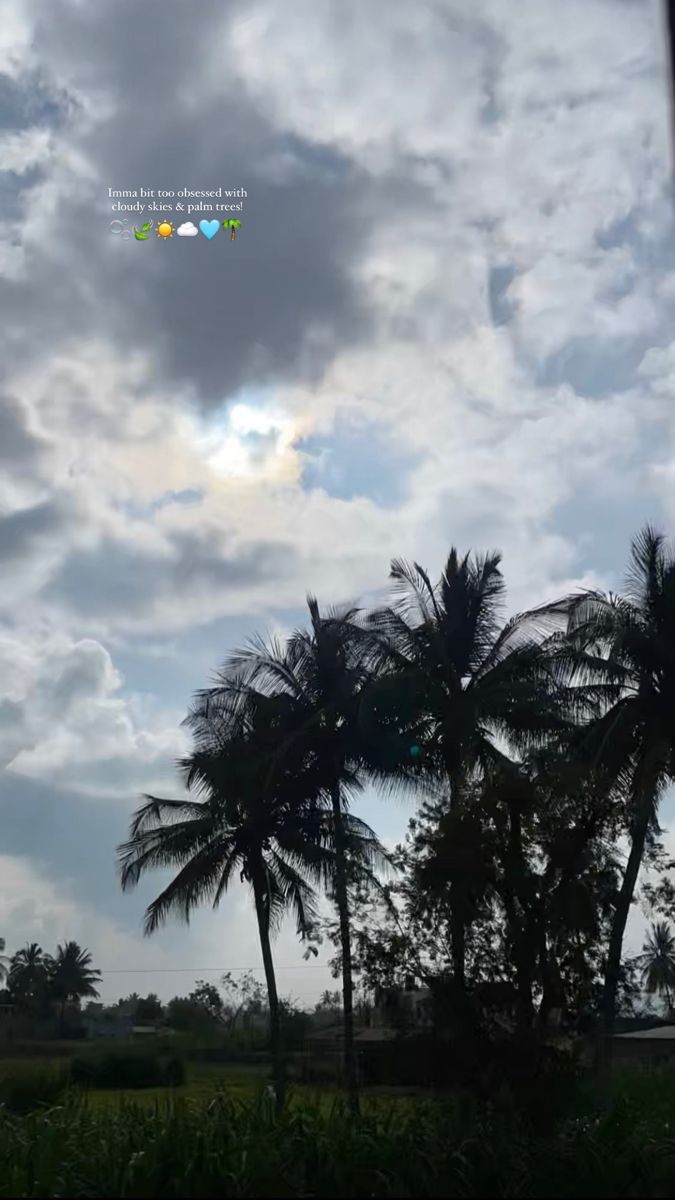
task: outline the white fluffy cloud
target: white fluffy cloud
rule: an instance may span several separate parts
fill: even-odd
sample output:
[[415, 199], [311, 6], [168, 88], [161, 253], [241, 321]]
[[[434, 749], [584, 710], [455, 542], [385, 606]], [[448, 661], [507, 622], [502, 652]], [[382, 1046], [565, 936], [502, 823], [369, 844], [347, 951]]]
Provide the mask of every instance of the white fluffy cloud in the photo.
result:
[[72, 640], [57, 634], [20, 637], [6, 630], [0, 632], [0, 752], [4, 768], [18, 775], [67, 784], [71, 791], [109, 794], [118, 789], [132, 801], [134, 790], [157, 780], [170, 778], [169, 763], [185, 749], [185, 733], [179, 729], [181, 712], [162, 712], [158, 705], [121, 691], [123, 682], [107, 650], [93, 639]]

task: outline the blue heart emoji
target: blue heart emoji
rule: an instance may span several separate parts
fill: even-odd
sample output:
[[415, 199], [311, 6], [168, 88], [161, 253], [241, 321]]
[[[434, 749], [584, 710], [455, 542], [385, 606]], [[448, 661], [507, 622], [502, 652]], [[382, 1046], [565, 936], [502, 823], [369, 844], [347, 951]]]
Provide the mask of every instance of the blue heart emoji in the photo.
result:
[[219, 221], [215, 219], [210, 220], [202, 219], [199, 224], [200, 230], [208, 240], [213, 239], [219, 228]]

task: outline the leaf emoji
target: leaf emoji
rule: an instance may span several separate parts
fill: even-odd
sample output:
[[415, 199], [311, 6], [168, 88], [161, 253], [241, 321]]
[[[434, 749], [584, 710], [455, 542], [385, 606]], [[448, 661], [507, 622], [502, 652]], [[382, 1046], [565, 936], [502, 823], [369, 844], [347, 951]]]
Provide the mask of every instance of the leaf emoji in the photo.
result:
[[151, 229], [152, 221], [148, 221], [148, 222], [144, 224], [141, 228], [141, 232], [146, 232]]

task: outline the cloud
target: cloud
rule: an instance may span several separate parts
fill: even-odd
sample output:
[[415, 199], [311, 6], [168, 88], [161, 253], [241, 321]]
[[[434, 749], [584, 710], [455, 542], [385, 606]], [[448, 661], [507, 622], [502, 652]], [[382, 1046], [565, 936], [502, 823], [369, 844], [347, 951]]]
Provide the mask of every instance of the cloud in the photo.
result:
[[63, 635], [0, 628], [0, 764], [14, 775], [66, 783], [74, 790], [93, 795], [126, 792], [130, 797], [137, 788], [172, 777], [171, 761], [186, 747], [185, 733], [179, 727], [182, 713], [178, 708], [171, 711], [123, 689], [123, 680], [106, 648], [92, 638], [74, 641]]
[[184, 222], [176, 230], [178, 236], [192, 237], [198, 235], [198, 230], [196, 226], [193, 222], [190, 221]]
[[[0, 748], [5, 798], [19, 788], [34, 817], [54, 803], [65, 843], [81, 828], [101, 844], [97, 871], [111, 870], [107, 891], [76, 858], [48, 868], [89, 898], [104, 923], [116, 909], [110, 854], [138, 789], [172, 782], [181, 713], [210, 668], [256, 627], [294, 628], [309, 588], [325, 602], [381, 595], [393, 555], [413, 556], [436, 574], [449, 547], [501, 546], [513, 608], [583, 585], [619, 583], [629, 536], [645, 518], [672, 518], [675, 457], [671, 415], [675, 247], [668, 161], [668, 111], [663, 48], [651, 5], [571, 0], [561, 15], [551, 1], [525, 0], [513, 12], [494, 0], [463, 4], [302, 0], [283, 12], [268, 0], [205, 0], [193, 11], [173, 0], [148, 0], [142, 23], [131, 0], [99, 8], [70, 0], [7, 0], [0, 35], [0, 211], [0, 339], [0, 554], [4, 567], [0, 611]], [[230, 255], [160, 255], [133, 262], [109, 236], [109, 187], [244, 188], [243, 235]], [[13, 841], [18, 858], [50, 851]], [[12, 876], [29, 891], [31, 875]]]

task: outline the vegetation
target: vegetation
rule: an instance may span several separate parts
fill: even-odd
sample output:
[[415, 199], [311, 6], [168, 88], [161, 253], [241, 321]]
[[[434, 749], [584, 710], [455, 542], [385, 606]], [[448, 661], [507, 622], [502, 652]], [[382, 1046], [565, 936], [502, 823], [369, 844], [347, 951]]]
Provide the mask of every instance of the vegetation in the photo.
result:
[[176, 1055], [164, 1060], [154, 1053], [134, 1051], [107, 1050], [99, 1053], [91, 1053], [73, 1058], [69, 1079], [71, 1083], [86, 1087], [123, 1089], [170, 1086], [181, 1086], [185, 1081], [185, 1065]]
[[69, 1097], [60, 1106], [20, 1117], [0, 1109], [0, 1196], [272, 1196], [440, 1196], [669, 1197], [675, 1184], [674, 1148], [671, 1125], [675, 1097], [673, 1075], [653, 1075], [643, 1081], [639, 1076], [619, 1080], [607, 1104], [599, 1108], [589, 1093], [577, 1092], [566, 1114], [536, 1136], [525, 1120], [507, 1108], [460, 1099], [437, 1102], [368, 1100], [357, 1123], [340, 1104], [293, 1099], [280, 1116], [265, 1094], [237, 1101], [222, 1090], [206, 1102], [170, 1102], [148, 1107], [128, 1100], [102, 1109], [86, 1100]]
[[[38, 1067], [0, 1109], [0, 1140], [18, 1146], [5, 1184], [24, 1195], [43, 1194], [171, 1194], [294, 1195], [670, 1195], [675, 1147], [666, 1123], [673, 1078], [652, 1073], [651, 1095], [634, 1079], [617, 1093], [607, 1079], [599, 1101], [584, 1089], [580, 1039], [595, 1030], [606, 1047], [617, 1015], [635, 1011], [640, 983], [672, 1013], [675, 978], [675, 867], [659, 844], [658, 801], [675, 776], [675, 552], [649, 527], [634, 540], [624, 595], [584, 591], [504, 621], [504, 586], [499, 555], [450, 555], [436, 584], [418, 564], [392, 563], [392, 602], [372, 612], [325, 610], [309, 598], [309, 623], [283, 643], [257, 638], [227, 660], [209, 688], [198, 693], [186, 719], [194, 744], [179, 766], [187, 791], [179, 800], [146, 796], [117, 855], [123, 888], [133, 887], [148, 871], [168, 867], [172, 877], [146, 911], [146, 933], [208, 901], [216, 907], [235, 877], [249, 884], [266, 978], [197, 982], [188, 998], [129, 997], [113, 1009], [89, 1003], [87, 1016], [151, 1024], [231, 1053], [271, 1049], [275, 1095], [239, 1107], [222, 1095], [207, 1108], [169, 1105], [148, 1118], [122, 1106], [108, 1124], [67, 1090], [59, 1073], [44, 1081], [44, 1103], [63, 1098], [59, 1112], [29, 1111], [42, 1102]], [[50, 957], [32, 943], [10, 960], [4, 997], [32, 1019], [78, 1011], [99, 980], [88, 953], [69, 942]], [[425, 1083], [456, 1099], [382, 1109], [359, 1103], [354, 1014], [367, 1014], [373, 996], [398, 1034], [384, 1055], [391, 1082]], [[324, 993], [311, 1018], [278, 995], [272, 946], [274, 932], [290, 912], [308, 956], [327, 938], [342, 991]], [[151, 1087], [183, 1081], [181, 1057], [157, 1043], [153, 1054], [80, 1055], [67, 1079], [69, 1086]], [[287, 1092], [290, 1078], [331, 1081], [335, 1067], [324, 1046], [312, 1064], [292, 1060], [311, 1019], [317, 1029], [342, 1023], [344, 1109], [312, 1108]], [[390, 856], [352, 807], [366, 784], [418, 800], [406, 838]], [[624, 955], [625, 922], [639, 887], [655, 921], [641, 955]], [[397, 998], [420, 982], [430, 1001], [423, 1026]], [[93, 1138], [102, 1146], [95, 1163], [83, 1155]]]
[[675, 935], [665, 922], [658, 922], [653, 925], [643, 948], [641, 959], [643, 981], [648, 993], [657, 994], [665, 998], [668, 1016], [673, 1017], [673, 993], [675, 989]]
[[621, 596], [592, 591], [570, 598], [558, 607], [567, 614], [567, 626], [558, 657], [564, 680], [588, 691], [595, 701], [595, 717], [579, 730], [575, 749], [585, 760], [602, 764], [620, 785], [625, 809], [625, 831], [630, 840], [630, 850], [614, 909], [606, 963], [603, 1003], [604, 1032], [610, 1032], [614, 1019], [624, 933], [648, 839], [657, 826], [658, 803], [666, 786], [675, 779], [675, 570], [675, 552], [667, 547], [663, 536], [648, 527], [634, 540], [625, 591]]
[[[315, 753], [308, 753], [315, 723], [322, 719], [315, 696], [308, 711], [307, 685], [300, 682], [315, 646], [304, 647], [299, 636], [285, 657], [276, 647], [257, 646], [233, 659], [214, 690], [201, 696], [188, 718], [196, 742], [192, 754], [180, 763], [186, 784], [199, 798], [179, 801], [148, 797], [133, 821], [130, 839], [119, 850], [122, 887], [133, 887], [149, 867], [178, 866], [179, 872], [147, 910], [146, 932], [152, 933], [173, 910], [187, 918], [194, 907], [209, 898], [216, 908], [236, 872], [251, 885], [266, 979], [278, 1107], [283, 1106], [285, 1088], [280, 1006], [269, 937], [288, 908], [294, 911], [299, 936], [306, 937], [317, 919], [312, 883], [344, 888], [346, 856], [363, 884], [372, 879], [371, 865], [386, 858], [370, 827], [343, 811], [340, 795], [341, 777]], [[277, 677], [296, 682], [294, 693], [270, 696], [252, 686]], [[321, 802], [323, 789], [331, 796], [332, 813]]]
[[100, 973], [92, 967], [92, 955], [72, 940], [63, 945], [59, 945], [54, 956], [45, 953], [37, 943], [30, 943], [10, 957], [6, 973], [6, 987], [3, 994], [6, 1002], [16, 1011], [37, 1021], [46, 1021], [53, 1013], [58, 1013], [59, 1027], [63, 1033], [68, 1012], [79, 1012], [82, 998], [99, 996], [95, 984], [100, 980]]
[[[174, 865], [179, 872], [147, 912], [148, 932], [173, 911], [185, 916], [206, 898], [217, 904], [236, 869], [251, 885], [265, 969], [279, 1109], [284, 1099], [284, 1059], [270, 936], [284, 911], [295, 909], [298, 932], [313, 948], [326, 933], [336, 946], [334, 968], [341, 975], [345, 1082], [352, 1112], [358, 1110], [354, 1042], [354, 971], [368, 987], [400, 987], [409, 976], [422, 980], [433, 993], [434, 1031], [463, 1047], [469, 1076], [482, 1055], [486, 1069], [511, 1057], [499, 1048], [506, 1032], [523, 1049], [534, 1073], [545, 1060], [551, 1035], [585, 1032], [598, 1017], [610, 1033], [618, 1004], [631, 1004], [640, 963], [622, 961], [623, 935], [641, 864], [658, 856], [657, 798], [675, 773], [672, 715], [675, 696], [675, 559], [661, 535], [648, 528], [634, 541], [624, 597], [587, 591], [503, 621], [504, 582], [498, 554], [460, 556], [453, 548], [437, 585], [418, 564], [392, 563], [393, 602], [372, 613], [321, 609], [309, 598], [309, 628], [295, 632], [285, 645], [256, 639], [226, 662], [212, 686], [199, 694], [187, 718], [195, 749], [180, 766], [196, 800], [146, 800], [120, 853], [123, 886], [133, 885], [148, 868]], [[394, 859], [399, 875], [389, 884], [380, 877], [386, 859], [372, 831], [350, 813], [349, 803], [367, 781], [421, 797], [419, 811]], [[335, 905], [335, 920], [317, 921], [316, 890], [322, 886]], [[624, 867], [618, 846], [627, 836], [630, 854]]]

